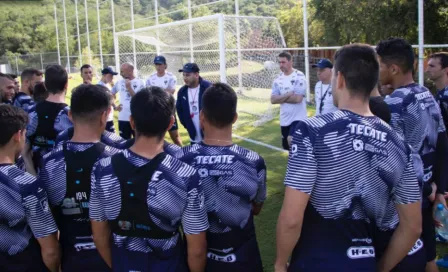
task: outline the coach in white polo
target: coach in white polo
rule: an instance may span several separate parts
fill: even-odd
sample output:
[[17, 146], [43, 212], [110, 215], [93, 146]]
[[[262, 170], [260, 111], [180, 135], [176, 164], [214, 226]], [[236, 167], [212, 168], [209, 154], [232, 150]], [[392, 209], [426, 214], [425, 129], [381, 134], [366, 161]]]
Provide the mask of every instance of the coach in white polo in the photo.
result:
[[336, 106], [334, 106], [332, 92], [331, 82], [332, 76], [332, 72], [333, 64], [327, 59], [321, 59], [316, 63], [311, 66], [317, 70], [317, 76], [319, 80], [315, 86], [315, 95], [316, 115], [326, 114], [338, 110]]
[[292, 57], [290, 53], [286, 52], [279, 53], [278, 60], [282, 73], [274, 80], [272, 89], [271, 100], [271, 104], [280, 104], [280, 121], [282, 140], [282, 145], [284, 149], [289, 150], [289, 145], [287, 140], [290, 130], [294, 128], [294, 126], [297, 121], [305, 119], [307, 115], [306, 103], [305, 99], [307, 85], [305, 75], [292, 67]]
[[120, 136], [125, 139], [129, 139], [133, 136], [135, 136], [130, 124], [130, 115], [131, 117], [130, 104], [131, 98], [138, 92], [145, 87], [145, 82], [142, 80], [135, 77], [134, 68], [133, 64], [127, 63], [123, 63], [120, 68], [120, 72], [122, 79], [115, 84], [112, 89], [112, 94], [119, 94], [120, 103], [119, 108], [120, 109], [118, 117], [119, 122], [118, 123], [119, 128]]

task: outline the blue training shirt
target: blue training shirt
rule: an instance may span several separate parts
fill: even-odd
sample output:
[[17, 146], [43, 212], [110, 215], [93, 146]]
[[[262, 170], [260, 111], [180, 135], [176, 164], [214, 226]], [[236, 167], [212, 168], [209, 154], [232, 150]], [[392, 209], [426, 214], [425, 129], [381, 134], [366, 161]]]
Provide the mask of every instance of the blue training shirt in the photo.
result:
[[16, 96], [13, 103], [14, 106], [21, 108], [27, 112], [29, 111], [30, 107], [31, 107], [35, 104], [33, 98], [29, 95], [23, 92], [19, 92]]
[[[184, 234], [198, 234], [207, 230], [208, 226], [206, 211], [204, 205], [204, 195], [195, 169], [169, 155], [168, 154], [157, 168], [158, 180], [151, 180], [148, 188], [147, 201], [149, 212], [148, 216], [162, 229], [166, 231], [176, 231], [182, 223]], [[93, 168], [90, 205], [90, 219], [97, 221], [111, 221], [118, 217], [121, 207], [121, 199], [120, 184], [112, 166], [111, 157], [98, 161]], [[124, 237], [113, 233], [113, 240], [116, 246], [131, 251], [147, 253], [155, 250], [164, 251], [174, 248], [179, 242], [179, 234], [169, 239], [155, 239], [131, 237]], [[126, 159], [135, 166], [140, 167], [151, 161], [142, 157], [127, 149], [122, 151]]]
[[32, 235], [36, 238], [44, 238], [58, 231], [49, 207], [46, 193], [37, 181], [35, 177], [19, 169], [15, 165], [9, 164], [0, 164], [0, 241], [0, 251], [11, 255], [15, 255], [25, 250], [29, 244]]
[[417, 180], [410, 149], [388, 124], [377, 117], [364, 117], [345, 110], [335, 112], [315, 117], [299, 122], [294, 131], [284, 185], [310, 195], [309, 202], [305, 210], [301, 235], [292, 255], [290, 267], [291, 271], [332, 271], [334, 267], [346, 271], [376, 271], [375, 254], [371, 224], [387, 228], [394, 228], [399, 221], [395, 210], [389, 211], [389, 205], [414, 203], [421, 200], [421, 190]]

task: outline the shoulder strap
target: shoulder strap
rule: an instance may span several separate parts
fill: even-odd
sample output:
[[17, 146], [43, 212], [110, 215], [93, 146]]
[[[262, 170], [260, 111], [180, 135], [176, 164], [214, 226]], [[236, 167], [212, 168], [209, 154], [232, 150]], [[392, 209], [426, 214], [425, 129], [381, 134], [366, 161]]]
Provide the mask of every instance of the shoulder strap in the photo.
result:
[[[319, 110], [319, 114], [323, 113], [322, 112], [323, 107], [324, 103], [324, 100], [330, 88], [331, 88], [331, 83], [327, 88], [326, 92], [321, 97], [320, 105]], [[323, 84], [321, 81], [321, 91], [323, 87]]]

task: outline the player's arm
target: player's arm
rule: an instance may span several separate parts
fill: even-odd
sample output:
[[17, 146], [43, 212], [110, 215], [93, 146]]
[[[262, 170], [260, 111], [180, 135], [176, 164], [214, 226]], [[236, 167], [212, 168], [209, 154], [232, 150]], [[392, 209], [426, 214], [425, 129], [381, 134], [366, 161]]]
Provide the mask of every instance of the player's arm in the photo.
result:
[[399, 224], [394, 233], [385, 252], [384, 253], [378, 264], [379, 271], [391, 271], [409, 252], [420, 236], [422, 229], [421, 198], [421, 191], [418, 183], [417, 176], [414, 170], [412, 157], [410, 156], [407, 166], [399, 182], [395, 188], [394, 199], [399, 218]]
[[180, 123], [185, 127], [185, 120], [182, 118], [184, 118], [182, 106], [180, 94], [180, 92], [179, 91], [177, 95], [176, 106], [176, 111], [179, 118]]
[[286, 266], [290, 256], [300, 237], [304, 218], [304, 212], [309, 200], [310, 195], [315, 183], [317, 174], [317, 163], [315, 159], [311, 139], [306, 124], [300, 121], [296, 126], [297, 130], [292, 145], [291, 151], [289, 157], [287, 171], [284, 183], [286, 187], [284, 199], [281, 211], [278, 219], [276, 232], [277, 248], [277, 255], [275, 265], [276, 272], [286, 271]]
[[271, 104], [279, 104], [286, 103], [287, 99], [293, 95], [293, 92], [289, 92], [282, 95], [278, 94], [272, 94], [271, 97]]
[[204, 203], [204, 194], [202, 190], [202, 187], [199, 183], [199, 175], [196, 173], [189, 178], [188, 185], [187, 202], [186, 207], [182, 216], [182, 224], [184, 232], [186, 236], [187, 244], [188, 265], [191, 272], [201, 272], [205, 270], [207, 249], [206, 232], [209, 226]]
[[47, 195], [44, 189], [35, 185], [40, 182], [36, 180], [21, 187], [22, 199], [22, 204], [25, 210], [27, 222], [34, 236], [40, 245], [43, 262], [50, 271], [55, 272], [59, 271], [61, 255], [57, 235], [58, 230], [50, 209]]
[[58, 272], [59, 270], [61, 257], [57, 233], [54, 233], [50, 235], [42, 238], [38, 238], [37, 240], [39, 244], [41, 249], [41, 253], [43, 261], [47, 268], [52, 272]]
[[175, 88], [177, 81], [176, 77], [173, 76], [170, 80], [170, 82], [167, 88], [166, 87], [166, 91], [172, 95], [174, 95], [175, 91]]
[[101, 167], [99, 162], [96, 162], [92, 170], [91, 179], [91, 194], [89, 202], [89, 216], [91, 221], [92, 233], [94, 242], [97, 249], [101, 256], [104, 260], [108, 266], [112, 268], [111, 239], [111, 233], [107, 218], [104, 212], [104, 208], [105, 206], [102, 200], [100, 193], [99, 183], [97, 181], [96, 177], [97, 169]]
[[32, 175], [37, 176], [37, 172], [34, 166], [34, 164], [32, 158], [32, 150], [30, 142], [27, 142], [24, 147], [21, 154], [25, 164], [26, 171]]
[[101, 221], [91, 220], [92, 232], [94, 242], [97, 249], [101, 256], [109, 267], [112, 268], [112, 264], [111, 243], [111, 233], [109, 225], [107, 221]]
[[304, 97], [306, 93], [306, 88], [307, 84], [305, 78], [301, 78], [294, 83], [293, 90], [293, 94], [289, 97], [287, 98], [286, 103], [297, 104], [302, 102]]
[[259, 212], [260, 213], [267, 196], [267, 190], [266, 165], [264, 159], [260, 157], [260, 158], [257, 163], [257, 172], [258, 184], [259, 184], [258, 188], [257, 193], [252, 204], [252, 211], [253, 215], [259, 215]]

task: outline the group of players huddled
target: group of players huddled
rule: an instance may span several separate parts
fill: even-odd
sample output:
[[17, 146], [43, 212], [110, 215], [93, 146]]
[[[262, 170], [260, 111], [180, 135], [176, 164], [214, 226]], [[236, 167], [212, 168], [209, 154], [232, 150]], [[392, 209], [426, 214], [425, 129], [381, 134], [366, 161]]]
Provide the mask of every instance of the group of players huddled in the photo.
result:
[[[237, 121], [237, 94], [228, 84], [207, 82], [199, 74], [199, 67], [194, 63], [186, 63], [181, 70], [185, 84], [174, 99], [176, 77], [167, 71], [167, 60], [161, 55], [154, 59], [156, 71], [145, 81], [136, 77], [133, 65], [127, 62], [120, 67], [121, 79], [113, 84], [114, 71], [110, 67], [103, 69], [100, 83], [92, 84], [92, 67], [85, 65], [80, 69], [83, 83], [71, 90], [70, 107], [65, 103], [69, 74], [59, 65], [49, 65], [43, 74], [34, 68], [22, 71], [20, 91], [14, 90], [14, 79], [0, 73], [0, 263], [0, 271], [203, 271], [262, 272], [263, 266], [255, 232], [254, 216], [259, 215], [267, 195], [265, 162], [259, 154], [232, 142], [232, 125]], [[448, 177], [448, 144], [444, 121], [448, 120], [448, 53], [441, 53], [430, 56], [428, 71], [439, 91], [435, 99], [428, 89], [413, 82], [414, 51], [403, 39], [392, 38], [380, 42], [376, 48], [362, 44], [345, 45], [335, 53], [334, 64], [325, 59], [315, 65], [321, 78], [317, 116], [309, 118], [296, 118], [307, 110], [304, 99], [306, 86], [303, 73], [292, 69], [291, 55], [280, 53], [279, 61], [282, 72], [273, 84], [271, 102], [281, 104], [280, 120], [284, 147], [290, 149], [285, 181], [285, 194], [276, 229], [276, 272], [289, 271], [436, 271], [434, 205], [446, 204], [444, 196]], [[191, 145], [183, 147], [178, 131], [176, 114], [189, 135]], [[119, 136], [114, 133], [113, 112], [118, 111]], [[168, 131], [174, 144], [164, 141]], [[120, 104], [114, 103], [118, 93]]]

